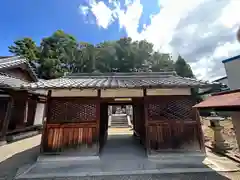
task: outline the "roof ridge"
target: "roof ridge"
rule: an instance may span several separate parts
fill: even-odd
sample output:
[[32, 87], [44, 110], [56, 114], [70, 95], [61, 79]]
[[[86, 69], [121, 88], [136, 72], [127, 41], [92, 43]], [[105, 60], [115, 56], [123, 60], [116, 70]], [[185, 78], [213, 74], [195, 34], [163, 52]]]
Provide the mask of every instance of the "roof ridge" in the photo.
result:
[[166, 76], [175, 76], [177, 75], [175, 71], [163, 71], [161, 72], [117, 72], [99, 73], [74, 73], [64, 76], [66, 78], [75, 78], [92, 77], [125, 77], [139, 77], [144, 76], [145, 78], [150, 77], [157, 77], [165, 75]]

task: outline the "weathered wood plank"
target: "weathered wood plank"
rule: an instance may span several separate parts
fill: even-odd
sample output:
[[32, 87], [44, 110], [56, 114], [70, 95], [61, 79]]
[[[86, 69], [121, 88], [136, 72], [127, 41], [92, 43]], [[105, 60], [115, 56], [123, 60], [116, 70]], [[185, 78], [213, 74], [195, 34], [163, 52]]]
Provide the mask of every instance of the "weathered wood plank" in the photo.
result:
[[97, 126], [92, 124], [88, 126], [85, 126], [86, 123], [83, 124], [79, 123], [74, 123], [74, 126], [71, 122], [71, 124], [58, 124], [60, 125], [54, 124], [47, 124], [46, 126], [47, 130], [46, 131], [44, 140], [47, 141], [46, 145], [44, 148], [44, 152], [60, 152], [69, 149], [79, 147], [81, 152], [81, 148], [83, 147], [87, 148], [91, 148], [93, 144], [97, 144], [96, 140], [98, 139], [98, 134], [95, 132], [97, 131], [96, 127]]

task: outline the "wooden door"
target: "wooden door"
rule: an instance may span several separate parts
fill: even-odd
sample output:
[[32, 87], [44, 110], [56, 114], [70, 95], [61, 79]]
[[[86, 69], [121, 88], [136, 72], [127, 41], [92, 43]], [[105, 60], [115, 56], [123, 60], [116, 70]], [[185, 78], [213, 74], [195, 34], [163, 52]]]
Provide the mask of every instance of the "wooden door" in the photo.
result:
[[196, 119], [196, 114], [193, 113], [192, 105], [193, 105], [191, 97], [187, 96], [165, 96], [161, 97], [149, 98], [145, 103], [146, 123], [147, 139], [146, 143], [149, 150], [159, 151], [170, 150], [187, 150], [191, 151], [200, 150], [199, 137], [199, 130], [198, 132], [199, 125]]

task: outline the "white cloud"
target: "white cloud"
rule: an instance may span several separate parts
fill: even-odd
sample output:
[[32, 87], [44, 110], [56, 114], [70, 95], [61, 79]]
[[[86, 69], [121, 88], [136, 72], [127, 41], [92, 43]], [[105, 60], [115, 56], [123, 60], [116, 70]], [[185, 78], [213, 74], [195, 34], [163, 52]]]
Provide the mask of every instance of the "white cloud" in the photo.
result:
[[240, 24], [240, 13], [239, 9], [240, 5], [240, 0], [184, 0], [180, 1], [172, 0], [158, 0], [159, 12], [156, 14], [149, 17], [151, 21], [149, 25], [144, 24], [141, 32], [138, 31], [139, 23], [141, 17], [143, 13], [143, 6], [139, 0], [125, 0], [124, 5], [126, 6], [126, 10], [120, 8], [120, 1], [109, 0], [109, 3], [112, 4], [111, 8], [106, 6], [103, 1], [97, 3], [94, 1], [90, 2], [90, 10], [95, 16], [97, 20], [97, 24], [102, 27], [106, 28], [114, 21], [118, 21], [120, 28], [124, 28], [129, 36], [134, 40], [138, 40], [145, 39], [154, 44], [155, 50], [173, 52], [173, 54], [180, 53], [191, 65], [197, 77], [204, 79], [210, 79], [219, 76], [224, 75], [224, 69], [221, 61], [225, 58], [233, 56], [239, 53], [240, 45], [236, 40], [236, 34], [237, 28]]
[[87, 6], [80, 6], [79, 8], [83, 15], [87, 15], [89, 12], [90, 8]]
[[128, 35], [129, 36], [133, 38], [131, 39], [137, 40], [141, 38], [140, 34], [138, 33], [139, 21], [141, 17], [143, 11], [143, 7], [139, 0], [135, 0], [135, 1], [131, 3], [130, 2], [126, 3], [128, 4], [127, 9], [126, 11], [122, 10], [117, 10], [116, 12], [117, 18], [118, 16], [120, 28], [125, 28]]
[[95, 16], [96, 20], [96, 22], [98, 26], [106, 29], [113, 21], [113, 14], [112, 10], [108, 7], [107, 7], [103, 1], [97, 2], [94, 0], [90, 1], [89, 0], [88, 6], [79, 6], [79, 8], [83, 15], [85, 15], [85, 16], [90, 12]]

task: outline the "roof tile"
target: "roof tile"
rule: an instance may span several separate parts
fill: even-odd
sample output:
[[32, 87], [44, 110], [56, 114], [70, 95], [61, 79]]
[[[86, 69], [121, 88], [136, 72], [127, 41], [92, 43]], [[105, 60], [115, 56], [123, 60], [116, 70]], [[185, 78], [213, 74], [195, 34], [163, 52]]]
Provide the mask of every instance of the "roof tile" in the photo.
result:
[[199, 81], [195, 79], [189, 78], [185, 78], [175, 75], [177, 74], [164, 72], [165, 73], [125, 73], [103, 74], [105, 73], [99, 74], [81, 74], [73, 75], [61, 78], [49, 80], [42, 80], [38, 82], [33, 83], [25, 84], [25, 87], [34, 89], [38, 88], [42, 89], [55, 88], [119, 88], [126, 87], [124, 88], [158, 87], [163, 87], [161, 86], [168, 87], [177, 86], [184, 87], [188, 86], [192, 87], [194, 86], [203, 87], [208, 86], [213, 84], [207, 82]]
[[33, 78], [37, 81], [37, 75], [34, 69], [29, 63], [27, 60], [18, 56], [14, 56], [10, 57], [2, 58], [0, 60], [0, 70], [9, 68], [22, 65], [23, 64], [25, 64], [27, 67], [29, 71], [29, 72]]

